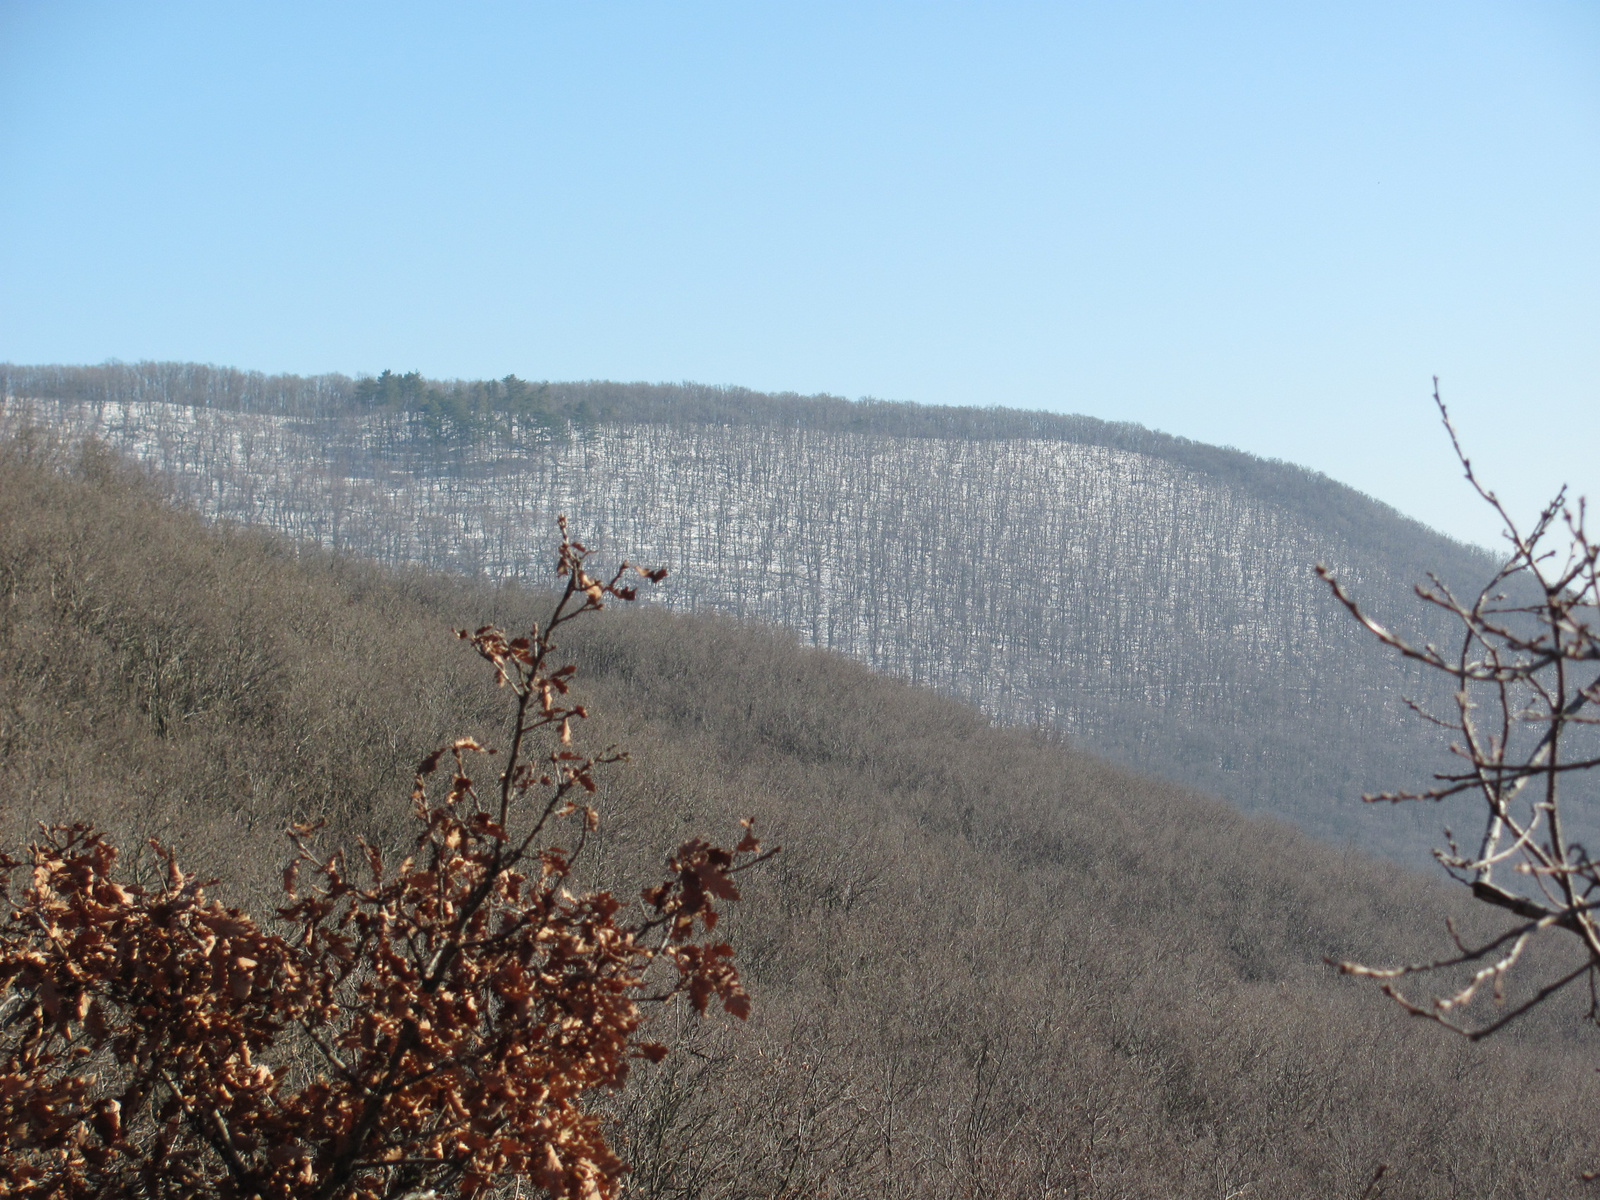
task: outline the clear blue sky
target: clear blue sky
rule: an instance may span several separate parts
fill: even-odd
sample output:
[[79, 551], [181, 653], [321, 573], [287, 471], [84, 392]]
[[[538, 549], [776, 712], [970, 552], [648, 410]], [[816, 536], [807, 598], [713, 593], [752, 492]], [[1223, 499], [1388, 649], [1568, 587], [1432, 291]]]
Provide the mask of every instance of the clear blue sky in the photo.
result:
[[686, 380], [957, 404], [1002, 404], [1092, 413], [1315, 466], [1458, 536], [1487, 543], [1493, 533], [1458, 483], [1426, 397], [1437, 372], [1484, 470], [1526, 512], [1561, 478], [1600, 499], [1600, 5], [1589, 0], [1002, 3], [125, 4], [0, 0], [0, 357], [19, 362], [184, 359], [296, 372], [418, 369], [435, 376]]

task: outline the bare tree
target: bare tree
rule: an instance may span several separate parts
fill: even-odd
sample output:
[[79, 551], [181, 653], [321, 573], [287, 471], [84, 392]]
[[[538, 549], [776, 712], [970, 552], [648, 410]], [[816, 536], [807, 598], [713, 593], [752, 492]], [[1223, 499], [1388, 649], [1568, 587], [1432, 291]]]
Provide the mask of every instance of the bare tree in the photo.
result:
[[[1380, 980], [1383, 990], [1407, 1011], [1475, 1039], [1484, 1038], [1576, 982], [1587, 980], [1590, 990], [1589, 1020], [1600, 1021], [1600, 861], [1581, 839], [1584, 797], [1575, 793], [1576, 776], [1600, 765], [1600, 577], [1600, 544], [1585, 529], [1585, 505], [1561, 489], [1526, 530], [1479, 478], [1462, 446], [1434, 380], [1434, 399], [1468, 481], [1500, 518], [1509, 553], [1493, 577], [1473, 599], [1460, 598], [1436, 577], [1415, 591], [1422, 600], [1454, 618], [1460, 639], [1454, 648], [1412, 644], [1373, 619], [1324, 567], [1317, 568], [1338, 599], [1372, 635], [1402, 656], [1453, 682], [1453, 704], [1442, 714], [1412, 703], [1417, 715], [1451, 733], [1455, 765], [1434, 775], [1432, 787], [1363, 797], [1374, 802], [1438, 801], [1473, 796], [1482, 833], [1462, 847], [1451, 833], [1435, 855], [1450, 876], [1481, 902], [1514, 918], [1510, 927], [1482, 939], [1469, 939], [1450, 926], [1451, 952], [1435, 960], [1385, 968], [1340, 961], [1341, 972]], [[1577, 943], [1579, 962], [1557, 955], [1533, 956], [1529, 948], [1545, 938]], [[1411, 975], [1432, 980], [1433, 995], [1418, 1000], [1401, 989]]]

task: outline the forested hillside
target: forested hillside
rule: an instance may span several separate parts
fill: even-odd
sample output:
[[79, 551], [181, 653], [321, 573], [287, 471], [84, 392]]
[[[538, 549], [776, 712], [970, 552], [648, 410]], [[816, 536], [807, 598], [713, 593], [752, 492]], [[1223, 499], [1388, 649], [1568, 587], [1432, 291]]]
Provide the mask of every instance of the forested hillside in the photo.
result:
[[1317, 561], [1333, 567], [1379, 616], [1423, 641], [1440, 633], [1409, 592], [1430, 571], [1472, 585], [1491, 573], [1488, 560], [1315, 473], [1130, 427], [1041, 413], [947, 409], [689, 387], [430, 382], [413, 375], [373, 379], [270, 377], [178, 364], [93, 368], [3, 368], [8, 420], [96, 435], [144, 462], [202, 512], [394, 564], [423, 564], [497, 578], [537, 578], [556, 513], [567, 512], [595, 546], [665, 563], [673, 573], [657, 598], [676, 609], [753, 617], [794, 630], [802, 640], [973, 702], [1006, 724], [1049, 729], [1122, 762], [1291, 819], [1307, 830], [1421, 862], [1451, 815], [1432, 810], [1362, 808], [1359, 793], [1417, 782], [1445, 758], [1441, 740], [1404, 710], [1404, 696], [1440, 703], [1437, 684], [1403, 672], [1350, 622], [1311, 573]]
[[[654, 877], [662, 848], [752, 813], [784, 853], [745, 887], [732, 927], [757, 1006], [748, 1025], [668, 1026], [680, 1050], [614, 1102], [639, 1197], [1360, 1196], [1384, 1163], [1383, 1196], [1581, 1196], [1578, 1172], [1593, 1165], [1596, 1085], [1586, 1043], [1567, 1041], [1561, 1013], [1539, 1013], [1502, 1043], [1474, 1046], [1413, 1022], [1323, 966], [1322, 956], [1423, 957], [1452, 899], [1428, 881], [1183, 790], [1124, 772], [1026, 731], [995, 729], [974, 709], [732, 617], [672, 614], [660, 608], [606, 612], [571, 642], [594, 745], [624, 741], [635, 755], [604, 786], [596, 885]], [[398, 851], [413, 764], [442, 739], [467, 732], [494, 740], [504, 703], [451, 627], [529, 621], [538, 597], [521, 588], [419, 571], [390, 571], [175, 511], [101, 447], [69, 454], [38, 435], [0, 449], [0, 825], [10, 846], [34, 819], [95, 819], [130, 847], [150, 832], [177, 844], [188, 864], [231, 880], [230, 896], [262, 904], [272, 891], [288, 819], [329, 817], [335, 837], [364, 833]], [[1470, 933], [1481, 915], [1456, 912]]]

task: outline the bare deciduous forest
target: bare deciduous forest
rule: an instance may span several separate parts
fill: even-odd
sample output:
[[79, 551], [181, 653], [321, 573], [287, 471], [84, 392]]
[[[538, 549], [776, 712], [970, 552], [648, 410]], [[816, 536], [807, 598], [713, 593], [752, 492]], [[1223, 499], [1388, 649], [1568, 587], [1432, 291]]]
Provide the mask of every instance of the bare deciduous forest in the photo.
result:
[[[1468, 1044], [1401, 1016], [1325, 966], [1324, 958], [1411, 961], [1429, 953], [1437, 913], [1480, 935], [1490, 920], [1432, 881], [1171, 784], [1113, 767], [1041, 731], [994, 726], [976, 709], [734, 616], [657, 608], [609, 613], [566, 643], [579, 666], [591, 744], [626, 743], [634, 760], [601, 788], [601, 832], [585, 869], [622, 894], [660, 876], [659, 847], [752, 814], [785, 852], [747, 881], [745, 901], [727, 920], [755, 1006], [749, 1022], [659, 1027], [682, 1050], [620, 1092], [606, 1112], [637, 1197], [932, 1197], [1547, 1196], [1587, 1194], [1579, 1173], [1593, 1167], [1596, 1077], [1567, 1009], [1538, 1009], [1494, 1044]], [[269, 896], [288, 851], [283, 826], [315, 817], [392, 849], [405, 835], [406, 796], [417, 759], [459, 732], [499, 737], [505, 709], [451, 629], [490, 623], [526, 628], [543, 599], [519, 583], [372, 563], [255, 529], [204, 521], [216, 505], [172, 508], [154, 483], [95, 441], [74, 448], [36, 429], [0, 450], [0, 832], [14, 845], [34, 820], [91, 819], [127, 846], [155, 834], [242, 901]]]
[[204, 513], [395, 565], [424, 565], [479, 577], [538, 580], [545, 531], [565, 511], [601, 551], [661, 563], [672, 572], [657, 598], [673, 609], [753, 618], [792, 629], [801, 640], [976, 704], [1005, 725], [1046, 730], [1117, 761], [1291, 820], [1312, 833], [1422, 864], [1453, 812], [1445, 807], [1364, 809], [1351, 800], [1363, 792], [1419, 785], [1446, 760], [1441, 739], [1412, 720], [1403, 700], [1442, 703], [1445, 684], [1421, 669], [1398, 669], [1317, 583], [1312, 565], [1323, 562], [1378, 614], [1420, 644], [1449, 627], [1414, 604], [1410, 589], [1430, 570], [1464, 583], [1492, 574], [1493, 562], [1328, 479], [1292, 466], [1090, 418], [749, 393], [738, 389], [501, 381], [441, 383], [388, 373], [376, 379], [273, 377], [179, 363], [98, 367], [1, 367], [9, 419], [99, 437], [154, 469], [167, 487]]

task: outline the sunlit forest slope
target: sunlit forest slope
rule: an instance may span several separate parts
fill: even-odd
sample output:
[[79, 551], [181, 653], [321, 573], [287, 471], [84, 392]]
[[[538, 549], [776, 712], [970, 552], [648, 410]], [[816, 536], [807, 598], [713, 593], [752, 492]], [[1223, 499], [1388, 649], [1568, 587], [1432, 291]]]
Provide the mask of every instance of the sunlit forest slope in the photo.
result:
[[1041, 413], [937, 408], [684, 386], [429, 382], [417, 376], [273, 378], [178, 363], [92, 368], [2, 368], [7, 420], [96, 436], [152, 467], [171, 491], [204, 513], [396, 565], [420, 564], [493, 579], [538, 578], [556, 513], [567, 513], [588, 543], [672, 570], [656, 598], [675, 610], [759, 618], [887, 673], [972, 702], [1006, 725], [1051, 730], [1122, 763], [1228, 797], [1248, 811], [1276, 813], [1319, 835], [1422, 862], [1448, 812], [1362, 808], [1359, 794], [1418, 782], [1444, 759], [1441, 740], [1404, 710], [1403, 696], [1439, 703], [1436, 683], [1405, 674], [1333, 604], [1311, 569], [1326, 562], [1386, 621], [1422, 640], [1443, 635], [1409, 593], [1428, 571], [1471, 585], [1491, 573], [1488, 559], [1321, 475], [1133, 427]]
[[[590, 744], [626, 743], [634, 757], [607, 777], [592, 879], [628, 896], [684, 833], [724, 833], [748, 813], [784, 852], [743, 885], [731, 924], [757, 1005], [750, 1023], [664, 1024], [679, 1051], [610, 1102], [636, 1197], [1188, 1197], [1362, 1195], [1382, 1163], [1386, 1197], [1586, 1196], [1578, 1172], [1595, 1165], [1592, 1114], [1600, 1098], [1590, 1057], [1552, 1011], [1494, 1044], [1474, 1046], [1405, 1019], [1372, 991], [1338, 979], [1322, 957], [1420, 958], [1432, 947], [1451, 898], [1421, 877], [1174, 786], [1125, 772], [1033, 731], [997, 728], [970, 706], [734, 617], [644, 607], [600, 613], [572, 643]], [[476, 578], [378, 566], [176, 510], [100, 445], [69, 453], [38, 433], [0, 448], [0, 835], [13, 847], [34, 819], [94, 819], [132, 848], [147, 833], [175, 843], [188, 865], [223, 877], [230, 898], [266, 908], [291, 819], [326, 817], [336, 838], [362, 833], [397, 853], [414, 763], [443, 739], [465, 733], [496, 741], [505, 700], [450, 629], [492, 621], [523, 626], [540, 607], [536, 592]]]

